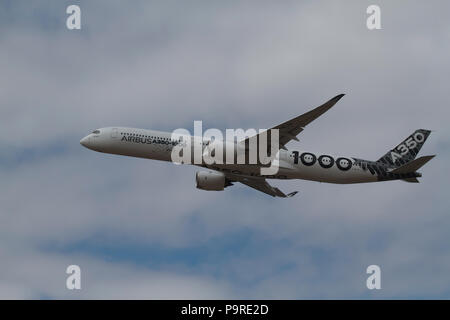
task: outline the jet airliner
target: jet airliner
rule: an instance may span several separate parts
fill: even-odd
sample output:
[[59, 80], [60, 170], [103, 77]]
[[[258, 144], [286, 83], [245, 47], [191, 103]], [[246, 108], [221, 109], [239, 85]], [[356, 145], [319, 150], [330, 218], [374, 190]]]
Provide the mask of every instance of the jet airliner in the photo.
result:
[[[318, 154], [301, 150], [288, 150], [285, 145], [292, 140], [298, 141], [297, 137], [307, 125], [333, 107], [345, 94], [340, 94], [318, 107], [297, 117], [272, 128], [278, 130], [279, 137], [278, 151], [271, 164], [276, 163], [278, 170], [275, 175], [261, 175], [261, 167], [268, 167], [261, 164], [225, 164], [208, 164], [203, 161], [197, 165], [206, 169], [196, 173], [196, 187], [203, 190], [220, 191], [238, 182], [274, 197], [292, 197], [297, 191], [286, 194], [276, 187], [269, 184], [267, 179], [300, 179], [339, 184], [361, 183], [394, 180], [401, 180], [413, 183], [420, 182], [417, 178], [423, 175], [416, 171], [436, 155], [416, 157], [431, 132], [430, 130], [420, 129], [416, 130], [397, 146], [375, 161], [366, 160], [349, 156], [336, 156], [325, 153]], [[120, 127], [108, 127], [95, 130], [80, 141], [81, 145], [92, 150], [105, 153], [166, 161], [172, 161], [172, 149], [185, 141], [199, 141], [189, 136], [174, 139], [172, 133], [144, 129]], [[200, 140], [202, 150], [207, 152], [210, 141]], [[235, 141], [236, 149], [245, 148], [245, 140]]]

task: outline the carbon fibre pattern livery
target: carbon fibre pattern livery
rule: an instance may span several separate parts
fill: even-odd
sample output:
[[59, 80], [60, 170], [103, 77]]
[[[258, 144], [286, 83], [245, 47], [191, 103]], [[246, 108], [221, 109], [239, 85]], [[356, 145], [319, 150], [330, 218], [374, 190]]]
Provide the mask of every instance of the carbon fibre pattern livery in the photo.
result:
[[390, 167], [398, 167], [403, 165], [415, 159], [420, 150], [431, 132], [430, 130], [419, 129], [409, 136], [397, 146], [385, 154], [385, 155], [376, 161], [380, 163], [386, 165]]
[[362, 170], [367, 171], [371, 174], [377, 177], [378, 181], [383, 181], [403, 179], [404, 180], [419, 177], [422, 175], [417, 172], [399, 173], [395, 173], [391, 172], [392, 170], [392, 166], [382, 163], [383, 162], [365, 160], [356, 158], [352, 158], [355, 162], [352, 164], [355, 166], [359, 166]]

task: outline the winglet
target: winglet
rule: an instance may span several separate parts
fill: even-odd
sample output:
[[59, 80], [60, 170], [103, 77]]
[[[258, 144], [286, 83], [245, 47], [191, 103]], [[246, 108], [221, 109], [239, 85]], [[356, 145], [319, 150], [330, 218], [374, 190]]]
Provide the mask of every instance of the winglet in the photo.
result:
[[286, 195], [286, 197], [292, 197], [298, 193], [298, 191], [293, 191], [295, 192], [292, 192]]
[[340, 94], [331, 99], [332, 100], [336, 100], [337, 103], [344, 95], [345, 97], [345, 94]]

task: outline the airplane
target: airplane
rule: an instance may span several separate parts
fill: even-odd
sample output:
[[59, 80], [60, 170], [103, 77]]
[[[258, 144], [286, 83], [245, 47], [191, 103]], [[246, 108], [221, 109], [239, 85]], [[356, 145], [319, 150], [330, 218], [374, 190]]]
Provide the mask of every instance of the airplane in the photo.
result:
[[[195, 165], [208, 169], [196, 172], [196, 187], [203, 190], [214, 191], [220, 191], [238, 182], [274, 197], [288, 198], [294, 196], [298, 191], [291, 192], [286, 194], [276, 187], [269, 184], [267, 179], [299, 179], [338, 184], [346, 184], [400, 180], [413, 183], [420, 182], [417, 178], [423, 175], [416, 171], [436, 155], [416, 157], [431, 132], [430, 130], [420, 129], [416, 130], [398, 145], [377, 160], [373, 161], [347, 156], [334, 156], [327, 153], [316, 154], [308, 151], [287, 149], [285, 145], [292, 140], [299, 141], [297, 137], [307, 125], [333, 107], [345, 94], [340, 94], [312, 110], [272, 128], [278, 130], [279, 136], [279, 148], [276, 157], [272, 158], [272, 162], [277, 164], [278, 172], [274, 175], [261, 175], [262, 164], [224, 164], [208, 164], [203, 161]], [[80, 141], [81, 145], [87, 148], [98, 152], [172, 162], [172, 149], [187, 140], [198, 141], [189, 136], [174, 139], [172, 133], [144, 129], [121, 127], [106, 127], [95, 130]], [[209, 141], [199, 137], [202, 145], [202, 150], [208, 150]], [[245, 146], [245, 141], [232, 141], [239, 148]]]

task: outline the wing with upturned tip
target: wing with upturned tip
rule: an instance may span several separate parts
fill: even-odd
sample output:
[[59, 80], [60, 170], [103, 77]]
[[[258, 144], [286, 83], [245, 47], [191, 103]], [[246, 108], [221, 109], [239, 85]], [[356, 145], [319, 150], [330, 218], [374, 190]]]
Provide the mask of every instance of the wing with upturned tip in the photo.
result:
[[[286, 149], [285, 144], [292, 140], [298, 141], [297, 135], [304, 130], [304, 127], [323, 114], [336, 104], [345, 94], [340, 94], [331, 99], [320, 106], [295, 118], [292, 119], [270, 129], [279, 129], [279, 149]], [[253, 139], [259, 136], [259, 134], [257, 135], [246, 139], [240, 142], [243, 143], [248, 143], [249, 139]], [[268, 142], [270, 143], [270, 138]]]

